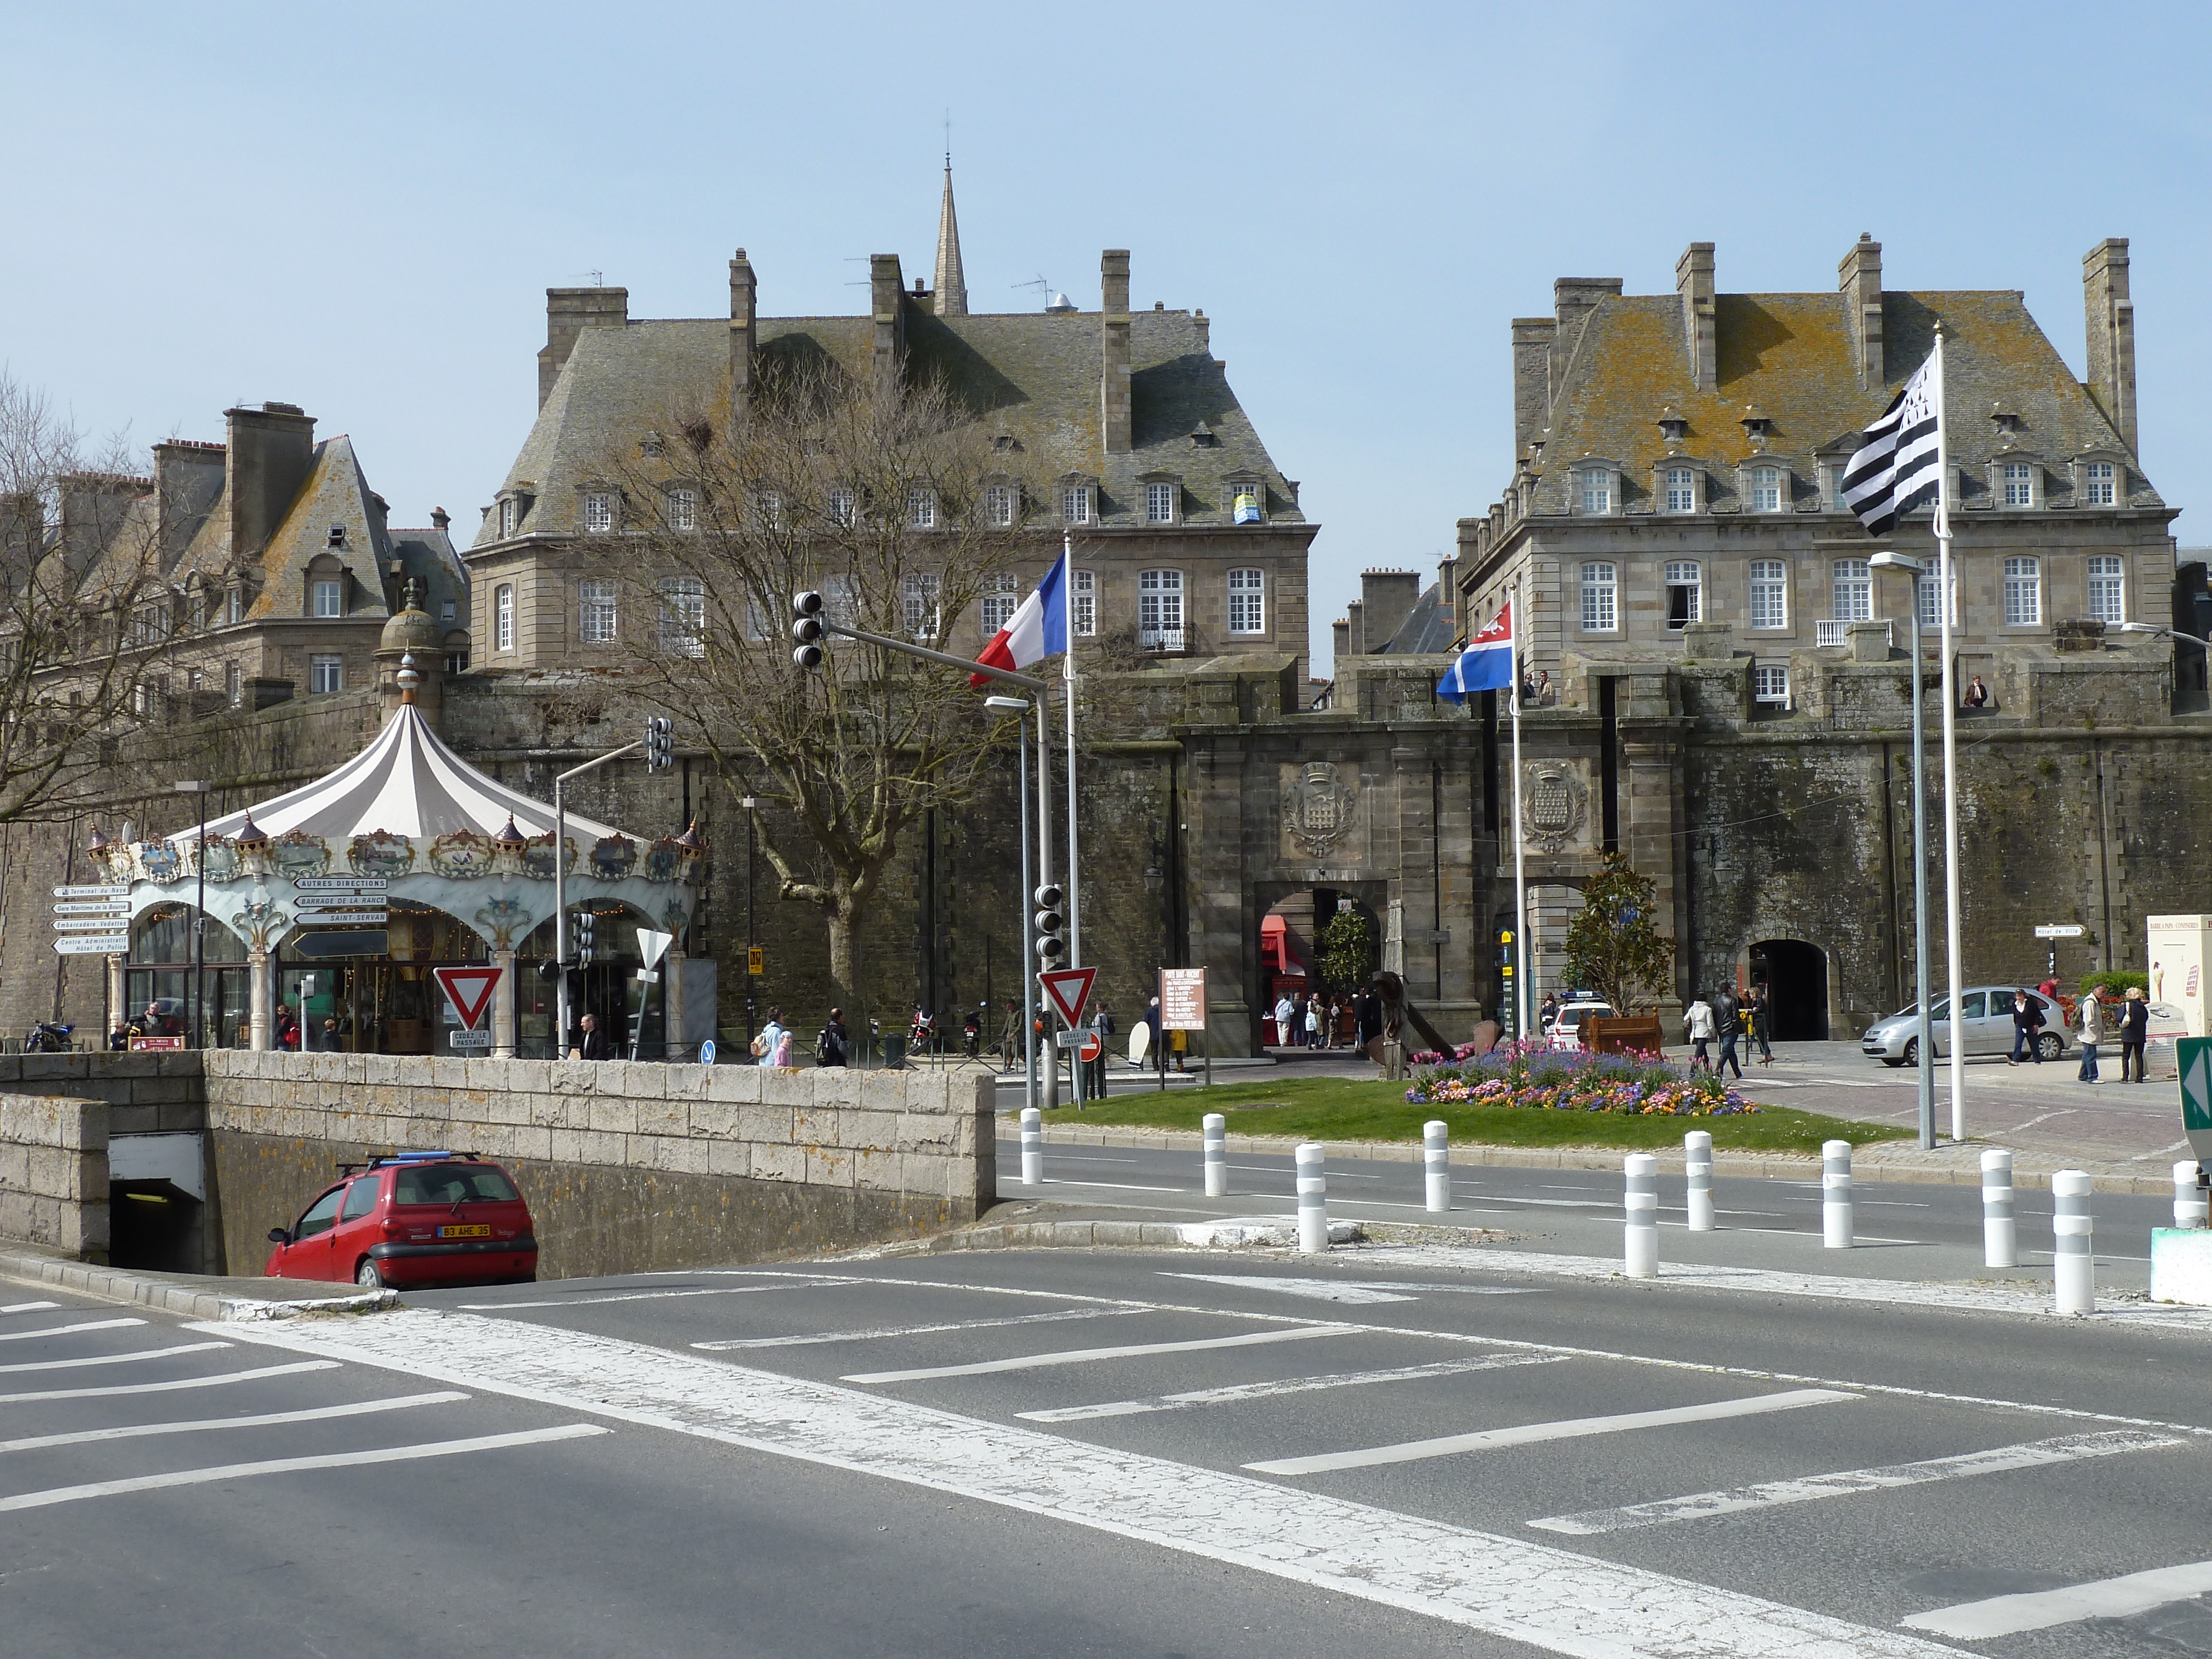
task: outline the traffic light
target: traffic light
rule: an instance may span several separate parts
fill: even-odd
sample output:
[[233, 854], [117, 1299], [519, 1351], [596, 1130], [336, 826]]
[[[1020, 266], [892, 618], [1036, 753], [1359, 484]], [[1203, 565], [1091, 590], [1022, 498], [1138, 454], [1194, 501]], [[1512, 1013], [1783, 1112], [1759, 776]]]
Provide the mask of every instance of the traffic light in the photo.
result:
[[810, 670], [820, 667], [824, 654], [819, 643], [824, 631], [818, 618], [822, 605], [821, 593], [810, 590], [795, 595], [792, 603], [793, 619], [791, 634], [794, 641], [793, 661], [799, 668]]
[[649, 771], [660, 771], [671, 769], [674, 763], [672, 732], [672, 720], [666, 717], [650, 717], [646, 720], [643, 742], [646, 763]]
[[1066, 947], [1061, 934], [1066, 926], [1064, 890], [1057, 884], [1047, 884], [1036, 888], [1034, 896], [1036, 907], [1034, 918], [1036, 933], [1035, 953], [1039, 963], [1046, 969], [1053, 968], [1065, 954]]
[[574, 966], [580, 968], [590, 966], [593, 960], [594, 931], [595, 916], [589, 909], [574, 913], [571, 921], [574, 945]]

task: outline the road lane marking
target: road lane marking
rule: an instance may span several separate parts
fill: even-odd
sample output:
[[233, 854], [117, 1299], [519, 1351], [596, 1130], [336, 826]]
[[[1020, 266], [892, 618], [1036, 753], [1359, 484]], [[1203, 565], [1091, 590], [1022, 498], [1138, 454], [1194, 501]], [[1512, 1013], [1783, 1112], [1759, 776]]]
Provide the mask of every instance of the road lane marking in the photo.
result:
[[231, 1464], [44, 1490], [0, 1498], [0, 1512], [15, 1511], [89, 1498], [230, 1480], [241, 1478], [416, 1460], [605, 1435], [612, 1431], [599, 1424], [573, 1424], [544, 1429], [376, 1449]]
[[0, 1395], [0, 1405], [131, 1395], [183, 1390], [339, 1368], [336, 1361], [313, 1360], [221, 1374], [148, 1383]]
[[701, 1289], [614, 1293], [580, 1297], [558, 1300], [538, 1299], [488, 1304], [458, 1304], [462, 1310], [471, 1311], [515, 1310], [556, 1312], [569, 1308], [607, 1303], [729, 1295], [796, 1289], [828, 1288], [866, 1282], [851, 1279], [817, 1280], [810, 1284], [775, 1284]]
[[1468, 1630], [1586, 1659], [1958, 1659], [1948, 1645], [1529, 1540], [1339, 1500], [1332, 1496], [843, 1389], [554, 1327], [403, 1309], [366, 1321], [283, 1322], [241, 1329], [240, 1340], [365, 1364], [593, 1416], [662, 1429], [990, 1504], [1442, 1620]]
[[1528, 1425], [1430, 1438], [1362, 1449], [1251, 1462], [1243, 1466], [1256, 1473], [1284, 1475], [1322, 1474], [1481, 1450], [1697, 1422], [1711, 1421], [1861, 1400], [1857, 1394], [1826, 1389], [1801, 1389], [1694, 1406]]
[[1395, 1369], [1301, 1377], [1183, 1392], [1152, 1398], [1015, 1413], [1023, 1420], [1043, 1422], [1066, 1422], [1179, 1410], [1296, 1393], [1415, 1380], [1532, 1364], [1559, 1363], [1562, 1357], [1512, 1353], [1441, 1362]]
[[2212, 1561], [2149, 1571], [2051, 1590], [2014, 1594], [1936, 1609], [1901, 1620], [1905, 1626], [1965, 1639], [1981, 1639], [2041, 1629], [2094, 1618], [2124, 1619], [2166, 1604], [2212, 1593]]
[[119, 1364], [185, 1354], [231, 1346], [228, 1342], [210, 1341], [153, 1350], [143, 1350], [114, 1355], [0, 1365], [0, 1375]]
[[1173, 1193], [1196, 1190], [1193, 1188], [1064, 1180], [1046, 1176], [1043, 1183], [1097, 1189], [1155, 1193]]
[[692, 1343], [690, 1346], [701, 1351], [719, 1352], [829, 1344], [1031, 1324], [1116, 1316], [1146, 1310], [1136, 1308], [1088, 1308], [1038, 1314], [915, 1326], [883, 1328], [761, 1338], [721, 1340]]
[[460, 1391], [450, 1390], [272, 1413], [131, 1425], [0, 1441], [0, 1454], [86, 1443], [221, 1429], [257, 1427], [355, 1416], [428, 1405], [467, 1401], [471, 1396]]
[[1709, 1517], [1832, 1497], [2062, 1463], [2081, 1459], [2160, 1449], [2186, 1443], [2176, 1437], [2125, 1431], [2106, 1431], [2015, 1444], [1966, 1455], [1784, 1480], [1530, 1521], [1531, 1528], [1573, 1535], [1588, 1535]]
[[53, 1301], [33, 1301], [15, 1304], [0, 1305], [0, 1315], [8, 1315], [55, 1309], [62, 1305]]
[[118, 1318], [87, 1322], [59, 1327], [44, 1328], [32, 1330], [0, 1333], [0, 1341], [27, 1340], [79, 1333], [141, 1326], [147, 1322], [137, 1318]]
[[979, 1375], [1128, 1358], [1256, 1346], [1356, 1334], [1360, 1328], [1338, 1324], [1307, 1325], [1284, 1330], [1253, 1332], [1230, 1336], [1132, 1346], [1054, 1352], [955, 1365], [846, 1375], [841, 1381], [869, 1384]]
[[1261, 1289], [1305, 1298], [1353, 1304], [1418, 1301], [1419, 1297], [1379, 1285], [1322, 1279], [1164, 1273], [1163, 1276], [1239, 1288]]

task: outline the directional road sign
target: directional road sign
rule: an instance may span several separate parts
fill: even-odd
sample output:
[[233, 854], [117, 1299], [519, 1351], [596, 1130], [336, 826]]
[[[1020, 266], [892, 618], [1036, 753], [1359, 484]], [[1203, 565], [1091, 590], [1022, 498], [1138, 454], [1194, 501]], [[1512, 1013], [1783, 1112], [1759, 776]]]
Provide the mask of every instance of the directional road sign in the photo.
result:
[[1052, 969], [1040, 973], [1037, 976], [1048, 1000], [1068, 1026], [1079, 1025], [1098, 969], [1094, 967]]
[[59, 902], [52, 906], [52, 914], [116, 916], [127, 916], [131, 911], [127, 900], [99, 900], [100, 901]]
[[380, 908], [374, 910], [333, 910], [300, 914], [298, 920], [303, 926], [318, 927], [337, 926], [371, 927], [382, 927], [388, 922], [388, 911]]
[[2049, 924], [2036, 926], [2033, 935], [2040, 939], [2074, 939], [2083, 937], [2087, 930], [2082, 924]]
[[296, 890], [304, 892], [341, 892], [349, 890], [385, 890], [388, 885], [386, 878], [360, 877], [304, 877], [295, 878], [293, 884]]
[[481, 1028], [504, 969], [495, 965], [436, 966], [432, 971], [466, 1030], [473, 1032]]
[[128, 884], [92, 884], [58, 885], [52, 889], [53, 896], [61, 898], [127, 897], [129, 891]]
[[382, 956], [387, 953], [388, 936], [384, 929], [303, 933], [295, 938], [287, 947], [290, 953], [300, 957], [319, 958], [363, 956]]
[[112, 935], [122, 923], [118, 917], [63, 917], [52, 921], [52, 927], [55, 931], [67, 933], [96, 933]]
[[125, 954], [130, 943], [127, 935], [100, 936], [72, 936], [55, 939], [53, 947], [57, 953], [66, 955], [89, 954]]
[[2176, 1059], [2181, 1096], [2185, 1130], [2191, 1150], [2202, 1159], [2212, 1158], [2212, 1038], [2184, 1037], [2176, 1039]]

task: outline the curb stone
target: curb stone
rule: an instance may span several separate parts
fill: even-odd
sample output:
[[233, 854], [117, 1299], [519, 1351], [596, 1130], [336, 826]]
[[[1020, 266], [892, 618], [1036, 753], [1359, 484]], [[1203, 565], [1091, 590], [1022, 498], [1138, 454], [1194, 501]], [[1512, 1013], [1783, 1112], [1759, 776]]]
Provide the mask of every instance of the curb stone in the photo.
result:
[[[1267, 1218], [1183, 1223], [1089, 1221], [1050, 1221], [980, 1224], [933, 1237], [883, 1247], [873, 1254], [882, 1257], [915, 1256], [960, 1251], [1060, 1248], [1216, 1249], [1245, 1246], [1279, 1247], [1295, 1241], [1296, 1219]], [[1490, 1229], [1378, 1222], [1338, 1222], [1331, 1223], [1331, 1243], [1439, 1244], [1473, 1247], [1502, 1242], [1512, 1235]]]
[[401, 1307], [398, 1291], [387, 1288], [337, 1297], [295, 1299], [270, 1299], [232, 1295], [193, 1285], [188, 1279], [115, 1269], [17, 1248], [0, 1250], [0, 1277], [25, 1283], [43, 1284], [106, 1300], [143, 1306], [198, 1320], [222, 1322], [263, 1322], [321, 1313], [368, 1313]]

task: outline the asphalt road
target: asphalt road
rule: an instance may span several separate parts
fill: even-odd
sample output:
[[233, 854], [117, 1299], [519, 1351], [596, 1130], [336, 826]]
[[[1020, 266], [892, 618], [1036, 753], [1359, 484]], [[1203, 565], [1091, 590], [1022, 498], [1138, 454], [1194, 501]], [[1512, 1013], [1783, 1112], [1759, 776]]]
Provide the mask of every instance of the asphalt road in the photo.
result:
[[2211, 1338], [2184, 1331], [1518, 1274], [1494, 1252], [1337, 1251], [1326, 1257], [1058, 1250], [860, 1261], [416, 1295], [402, 1314], [204, 1327], [50, 1292], [0, 1291], [0, 1624], [10, 1654], [283, 1655], [1490, 1655], [2116, 1656], [2212, 1651]]

